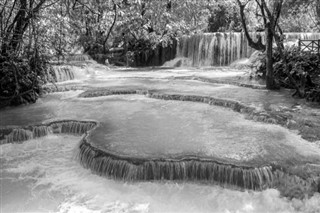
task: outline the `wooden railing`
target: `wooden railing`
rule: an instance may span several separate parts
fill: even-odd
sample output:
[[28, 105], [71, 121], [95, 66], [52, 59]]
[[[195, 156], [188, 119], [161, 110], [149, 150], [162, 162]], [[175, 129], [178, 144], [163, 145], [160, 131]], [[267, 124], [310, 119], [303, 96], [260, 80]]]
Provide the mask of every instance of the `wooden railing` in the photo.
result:
[[303, 40], [299, 39], [299, 49], [302, 51], [306, 51], [314, 53], [320, 54], [320, 40]]

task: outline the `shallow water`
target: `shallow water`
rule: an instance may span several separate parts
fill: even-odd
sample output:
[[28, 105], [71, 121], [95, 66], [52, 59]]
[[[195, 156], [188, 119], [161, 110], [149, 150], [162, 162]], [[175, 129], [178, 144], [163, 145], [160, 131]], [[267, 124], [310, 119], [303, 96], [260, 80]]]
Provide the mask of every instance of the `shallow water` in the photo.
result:
[[190, 183], [172, 182], [129, 182], [116, 181], [100, 177], [81, 167], [74, 159], [74, 150], [81, 137], [62, 135], [50, 135], [40, 139], [27, 141], [21, 144], [11, 144], [1, 145], [1, 164], [0, 168], [1, 192], [1, 212], [124, 212], [222, 212], [226, 213], [233, 212], [237, 213], [254, 212], [320, 212], [320, 193], [311, 198], [302, 201], [296, 200], [289, 201], [285, 198], [281, 198], [278, 191], [271, 189], [261, 192], [245, 191], [241, 192], [214, 186]]
[[2, 117], [2, 126], [39, 124], [45, 121], [69, 119], [82, 120], [95, 120], [101, 123], [88, 139], [93, 146], [111, 151], [115, 153], [137, 157], [147, 157], [155, 158], [191, 155], [219, 160], [228, 163], [257, 166], [263, 166], [272, 161], [280, 165], [288, 162], [298, 165], [311, 161], [315, 163], [320, 161], [320, 149], [305, 141], [295, 134], [284, 128], [275, 125], [263, 124], [247, 120], [240, 114], [224, 108], [201, 103], [159, 100], [146, 97], [142, 95], [122, 95], [92, 98], [77, 98], [80, 91], [51, 94], [34, 105], [22, 107], [7, 109]]

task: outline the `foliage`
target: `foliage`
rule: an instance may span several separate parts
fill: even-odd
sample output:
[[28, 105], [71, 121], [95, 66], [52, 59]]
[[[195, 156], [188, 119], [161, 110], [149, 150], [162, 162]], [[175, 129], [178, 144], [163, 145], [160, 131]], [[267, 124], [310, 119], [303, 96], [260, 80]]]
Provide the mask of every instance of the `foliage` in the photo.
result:
[[13, 105], [32, 102], [35, 102], [39, 95], [41, 86], [46, 81], [47, 71], [47, 60], [42, 51], [44, 48], [39, 44], [37, 23], [40, 8], [45, 7], [45, 0], [34, 1], [32, 0], [18, 0], [12, 1], [6, 0], [3, 4], [0, 13], [0, 31], [1, 35], [0, 46], [0, 106]]
[[41, 87], [47, 80], [47, 73], [48, 67], [47, 58], [40, 54], [36, 51], [32, 52], [27, 52], [23, 55], [7, 57], [8, 56], [1, 56], [0, 70], [1, 74], [0, 81], [0, 99], [1, 103], [0, 106], [12, 105], [16, 105], [28, 103], [36, 101], [41, 91]]
[[207, 26], [207, 20], [209, 13], [209, 8], [213, 5], [211, 1], [176, 0], [160, 1], [138, 0], [113, 0], [105, 1], [97, 0], [93, 1], [89, 0], [6, 0], [0, 3], [0, 44], [1, 58], [0, 62], [1, 86], [1, 100], [7, 103], [16, 104], [35, 100], [39, 92], [40, 87], [46, 80], [46, 68], [49, 57], [54, 60], [64, 58], [64, 56], [78, 51], [101, 55], [114, 48], [123, 48], [128, 61], [135, 59], [137, 54], [151, 55], [152, 51], [160, 46], [165, 47], [172, 45], [173, 39], [180, 35], [203, 31]]
[[[0, 94], [1, 101], [14, 104], [34, 101], [39, 93], [41, 85], [47, 80], [47, 60], [64, 59], [65, 55], [85, 52], [96, 56], [104, 63], [107, 53], [115, 49], [124, 51], [113, 61], [119, 65], [128, 63], [133, 64], [135, 59], [143, 57], [147, 58], [153, 55], [161, 47], [174, 47], [174, 39], [182, 35], [199, 33], [211, 31], [240, 31], [239, 27], [241, 10], [236, 6], [237, 2], [247, 4], [242, 12], [245, 12], [247, 31], [264, 30], [266, 26], [267, 9], [274, 8], [269, 4], [277, 1], [255, 0], [214, 0], [210, 1], [194, 0], [166, 0], [162, 1], [140, 0], [35, 0], [2, 0], [0, 4], [0, 82], [1, 89]], [[279, 22], [284, 31], [316, 31], [320, 25], [320, 4], [318, 0], [286, 0], [283, 5], [282, 16]], [[300, 62], [298, 70], [302, 70], [304, 65]], [[266, 47], [260, 44], [261, 50]], [[262, 2], [268, 3], [261, 7]]]
[[284, 32], [318, 32], [320, 28], [320, 1], [316, 0], [298, 0], [300, 1], [292, 0], [286, 0], [283, 6], [282, 12], [282, 16], [280, 20], [280, 24], [282, 27]]
[[63, 4], [64, 1], [60, 1], [60, 2], [42, 10], [41, 12], [42, 18], [38, 20], [37, 25], [37, 34], [39, 38], [39, 42], [46, 47], [45, 50], [46, 50], [45, 54], [50, 55], [55, 59], [60, 59], [69, 54], [77, 53], [77, 50], [81, 48], [78, 42], [79, 36], [79, 31], [77, 26], [73, 25], [68, 16], [68, 13], [65, 6]]
[[[274, 76], [273, 63], [273, 41], [275, 41], [279, 49], [281, 56], [283, 56], [282, 52], [283, 46], [283, 40], [282, 31], [279, 25], [279, 20], [284, 0], [274, 0], [270, 1], [262, 0], [248, 0], [244, 1], [240, 0], [237, 0], [238, 6], [240, 10], [240, 14], [242, 26], [246, 37], [248, 41], [249, 46], [257, 50], [266, 52], [266, 85], [267, 89], [279, 89], [279, 86], [275, 80]], [[250, 3], [256, 4], [257, 15], [260, 19], [263, 25], [263, 29], [265, 32], [265, 45], [262, 41], [261, 36], [256, 42], [251, 38], [246, 21], [245, 9]]]
[[[320, 63], [319, 57], [315, 54], [308, 52], [306, 52], [300, 51], [298, 47], [292, 46], [294, 47], [287, 48], [284, 53], [286, 55], [287, 63], [286, 65], [288, 69], [290, 75], [294, 77], [295, 78], [307, 78], [308, 76], [312, 77], [316, 77], [317, 75]], [[287, 73], [285, 73], [285, 64], [279, 53], [279, 51], [275, 51], [274, 56], [273, 54], [274, 62], [274, 67], [276, 72], [275, 72], [279, 79], [286, 79], [287, 77]], [[287, 87], [286, 86], [285, 83], [283, 86]], [[286, 85], [290, 86], [290, 84]]]
[[208, 31], [211, 32], [217, 32], [234, 31], [238, 32], [241, 31], [241, 26], [239, 10], [238, 10], [237, 6], [234, 1], [230, 2], [231, 1], [219, 1], [214, 7], [210, 7], [210, 15], [208, 19]]
[[[293, 89], [299, 89], [299, 92], [301, 92], [301, 97], [305, 97], [311, 100], [315, 101], [320, 102], [320, 92], [319, 94], [320, 86], [320, 60], [319, 55], [308, 52], [300, 51], [298, 47], [293, 46], [285, 49], [284, 53], [286, 57], [281, 57], [279, 50], [275, 50], [273, 55], [275, 75], [276, 79], [282, 87]], [[264, 77], [266, 70], [265, 55], [259, 58], [260, 62], [255, 63], [258, 65], [256, 73], [257, 76]], [[295, 94], [298, 95], [297, 90]], [[284, 62], [284, 58], [286, 59]]]

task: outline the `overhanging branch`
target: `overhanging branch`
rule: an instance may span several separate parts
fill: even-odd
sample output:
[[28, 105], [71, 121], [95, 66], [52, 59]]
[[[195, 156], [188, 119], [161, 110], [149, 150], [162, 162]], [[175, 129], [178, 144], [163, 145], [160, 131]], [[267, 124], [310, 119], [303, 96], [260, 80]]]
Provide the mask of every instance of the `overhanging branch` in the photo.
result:
[[249, 32], [247, 28], [245, 17], [244, 10], [248, 2], [247, 2], [244, 4], [242, 4], [240, 0], [237, 0], [237, 2], [239, 6], [240, 10], [240, 14], [242, 26], [246, 37], [248, 41], [249, 46], [257, 50], [261, 51], [265, 51], [266, 47], [262, 42], [262, 40], [260, 36], [258, 39], [259, 40], [255, 42], [251, 37]]

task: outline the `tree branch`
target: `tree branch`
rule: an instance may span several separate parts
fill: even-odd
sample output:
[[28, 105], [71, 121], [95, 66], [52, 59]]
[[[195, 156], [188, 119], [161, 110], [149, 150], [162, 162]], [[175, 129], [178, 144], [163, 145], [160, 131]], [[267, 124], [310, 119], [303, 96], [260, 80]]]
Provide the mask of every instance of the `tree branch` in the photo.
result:
[[257, 42], [255, 42], [253, 41], [249, 33], [247, 28], [246, 23], [245, 17], [244, 10], [248, 2], [248, 1], [244, 4], [242, 4], [240, 0], [237, 0], [237, 2], [239, 6], [240, 10], [240, 14], [242, 26], [245, 34], [248, 41], [249, 46], [257, 50], [261, 51], [265, 51], [266, 47], [263, 43], [262, 45], [261, 37], [260, 36]]
[[258, 5], [260, 9], [262, 18], [263, 18], [264, 24], [266, 27], [267, 20], [264, 9], [263, 5], [258, 1], [260, 0], [256, 0], [256, 2]]
[[263, 7], [266, 12], [270, 22], [272, 18], [273, 17], [272, 14], [267, 6], [266, 2], [264, 1], [266, 0], [261, 0], [261, 3]]
[[283, 3], [283, 0], [278, 0], [278, 2], [277, 0], [275, 4], [277, 5], [274, 7], [273, 16], [274, 18], [275, 16], [274, 25], [276, 27], [280, 16]]
[[5, 9], [8, 2], [8, 0], [6, 0], [3, 5], [3, 7], [0, 13], [0, 15], [1, 17]]
[[[9, 21], [11, 17], [13, 11], [16, 4], [17, 0], [15, 0], [12, 6], [8, 17], [6, 23], [4, 27], [5, 31], [8, 32], [8, 27]], [[10, 29], [9, 33], [11, 31]], [[12, 27], [13, 29], [13, 24]]]

